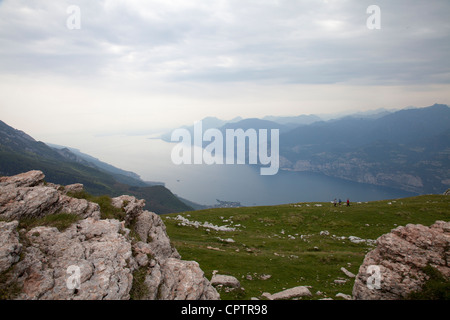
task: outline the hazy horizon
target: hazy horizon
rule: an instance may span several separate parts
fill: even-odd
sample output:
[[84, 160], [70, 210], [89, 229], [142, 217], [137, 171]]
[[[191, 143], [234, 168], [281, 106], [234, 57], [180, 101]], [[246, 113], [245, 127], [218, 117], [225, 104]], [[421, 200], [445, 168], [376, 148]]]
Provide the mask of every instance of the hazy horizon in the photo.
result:
[[[155, 130], [149, 129], [133, 130], [127, 131], [98, 133], [82, 132], [74, 134], [58, 135], [58, 138], [52, 135], [53, 140], [42, 140], [39, 136], [35, 136], [29, 132], [27, 128], [23, 128], [15, 127], [2, 119], [1, 120], [16, 129], [24, 132], [36, 140], [50, 145], [54, 145], [76, 149], [81, 152], [121, 169], [133, 172], [137, 174], [145, 181], [159, 181], [169, 185], [171, 190], [178, 190], [173, 183], [178, 180], [173, 173], [167, 174], [171, 171], [176, 171], [179, 176], [186, 174], [189, 176], [201, 172], [201, 170], [192, 170], [194, 166], [185, 165], [177, 166], [173, 164], [170, 158], [171, 151], [176, 142], [163, 142], [164, 146], [155, 144], [161, 148], [145, 148], [145, 140], [161, 140], [161, 135], [166, 134], [177, 127], [160, 128]], [[403, 108], [398, 108], [388, 109], [382, 108], [363, 111], [351, 111], [318, 115], [322, 121], [331, 121], [351, 115], [356, 115], [361, 113], [374, 114], [381, 112], [394, 112], [402, 110], [423, 108], [431, 106], [410, 106]], [[178, 127], [184, 126], [188, 127], [194, 124], [186, 122]], [[146, 163], [151, 164], [151, 169], [147, 168]], [[285, 115], [278, 115], [281, 117], [290, 117]], [[257, 119], [263, 119], [266, 116], [262, 116]], [[231, 119], [216, 119], [230, 121]], [[191, 195], [190, 198], [193, 199], [196, 197]], [[184, 171], [192, 171], [190, 174]], [[385, 187], [378, 187], [381, 190]], [[207, 116], [206, 118], [215, 116]], [[192, 183], [196, 181], [195, 178]]]
[[[214, 115], [206, 115], [201, 118], [195, 119], [191, 122], [188, 121], [175, 124], [173, 126], [140, 128], [138, 129], [129, 128], [125, 131], [124, 127], [117, 131], [93, 132], [86, 132], [86, 134], [93, 137], [110, 136], [146, 136], [151, 139], [155, 138], [159, 139], [160, 135], [177, 128], [192, 126], [195, 121], [203, 120], [207, 118], [215, 118], [222, 121], [228, 122], [237, 118], [248, 119], [263, 119], [267, 117], [278, 117], [285, 118], [303, 116], [318, 116], [322, 122], [323, 121], [337, 120], [344, 117], [364, 114], [369, 115], [374, 115], [385, 112], [395, 112], [403, 110], [425, 108], [437, 104], [449, 105], [450, 104], [437, 101], [433, 104], [421, 106], [408, 106], [388, 109], [386, 108], [378, 108], [361, 111], [362, 110], [350, 110], [332, 113], [325, 113], [291, 114], [269, 114], [257, 116], [242, 117], [242, 116], [238, 114], [230, 118], [221, 118]], [[38, 141], [57, 145], [70, 147], [82, 151], [82, 143], [78, 146], [67, 144], [68, 142], [77, 141], [77, 139], [73, 140], [72, 137], [79, 135], [83, 132], [75, 132], [64, 135], [58, 134], [42, 135], [38, 132], [35, 136], [32, 132], [32, 127], [28, 127], [24, 128], [15, 126], [4, 119], [0, 119], [17, 130], [23, 131], [31, 136]], [[69, 137], [66, 144], [65, 137]]]

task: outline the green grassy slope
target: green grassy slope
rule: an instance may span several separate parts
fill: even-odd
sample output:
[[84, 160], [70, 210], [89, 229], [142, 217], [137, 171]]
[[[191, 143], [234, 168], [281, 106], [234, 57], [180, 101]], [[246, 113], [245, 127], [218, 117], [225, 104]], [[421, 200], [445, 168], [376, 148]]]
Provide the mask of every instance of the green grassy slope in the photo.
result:
[[87, 191], [94, 194], [114, 194], [114, 186], [118, 182], [110, 175], [93, 168], [72, 162], [66, 162], [52, 158], [46, 158], [33, 153], [21, 153], [8, 150], [2, 150], [0, 147], [0, 171], [8, 175], [13, 175], [32, 170], [41, 170], [45, 175], [46, 182], [51, 182], [66, 185], [74, 183], [82, 183]]
[[[411, 223], [416, 224], [431, 225], [437, 220], [450, 221], [450, 196], [429, 195], [409, 198], [365, 203], [354, 203], [349, 206], [334, 207], [331, 203], [303, 203], [275, 206], [211, 209], [180, 214], [190, 221], [208, 222], [214, 225], [235, 227], [236, 231], [216, 231], [211, 228], [187, 226], [179, 226], [180, 221], [174, 219], [179, 214], [162, 215], [170, 239], [184, 260], [196, 260], [210, 280], [214, 269], [221, 274], [229, 274], [239, 279], [245, 290], [232, 292], [220, 291], [222, 299], [249, 299], [253, 297], [260, 297], [263, 292], [273, 293], [299, 285], [311, 286], [312, 300], [327, 297], [335, 298], [336, 293], [351, 294], [354, 280], [347, 277], [340, 269], [344, 267], [356, 275], [366, 253], [375, 247], [367, 242], [357, 244], [350, 241], [349, 236], [375, 240], [383, 234], [390, 232], [393, 228]], [[336, 279], [349, 279], [345, 284], [335, 284]], [[261, 280], [260, 276], [266, 274], [271, 275], [270, 279]], [[230, 243], [219, 240], [229, 238], [235, 241]], [[322, 295], [317, 295], [316, 291], [321, 291]]]

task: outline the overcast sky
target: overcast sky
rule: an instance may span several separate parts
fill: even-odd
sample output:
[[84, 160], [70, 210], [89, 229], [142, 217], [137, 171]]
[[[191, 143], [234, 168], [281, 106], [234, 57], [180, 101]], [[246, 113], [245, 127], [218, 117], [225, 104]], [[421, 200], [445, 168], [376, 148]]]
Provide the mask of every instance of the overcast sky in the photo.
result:
[[[103, 133], [150, 132], [157, 129], [191, 123], [209, 115], [223, 118], [332, 113], [386, 108], [421, 107], [439, 103], [450, 104], [450, 0], [388, 0], [348, 0], [156, 0], [108, 0], [100, 1], [0, 0], [0, 119], [44, 141], [59, 142], [57, 137], [78, 132]], [[371, 15], [365, 11], [373, 3], [381, 8], [381, 29], [369, 29], [365, 23]], [[80, 8], [80, 29], [69, 29], [66, 22], [75, 22], [73, 12], [67, 10], [71, 4]]]

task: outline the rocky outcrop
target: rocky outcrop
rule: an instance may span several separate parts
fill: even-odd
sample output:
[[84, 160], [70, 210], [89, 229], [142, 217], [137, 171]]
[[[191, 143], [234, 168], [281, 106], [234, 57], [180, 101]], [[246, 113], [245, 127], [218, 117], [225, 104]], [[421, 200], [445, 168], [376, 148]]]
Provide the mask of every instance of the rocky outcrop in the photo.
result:
[[40, 171], [32, 171], [9, 177], [0, 177], [0, 218], [11, 220], [18, 220], [28, 218], [39, 218], [43, 216], [60, 212], [70, 213], [78, 215], [83, 218], [91, 217], [96, 218], [100, 218], [100, 208], [97, 204], [89, 202], [84, 199], [76, 199], [66, 195], [67, 191], [80, 190], [80, 184], [67, 186], [67, 190], [63, 187], [44, 183], [44, 174]]
[[28, 172], [9, 177], [0, 177], [0, 187], [16, 187], [14, 188], [23, 187], [31, 187], [43, 183], [45, 176], [42, 171], [37, 170], [33, 170]]
[[398, 227], [387, 234], [383, 235], [377, 239], [377, 247], [366, 255], [357, 275], [353, 289], [353, 299], [376, 300], [393, 300], [406, 298], [410, 293], [420, 291], [429, 278], [424, 271], [425, 267], [430, 266], [436, 268], [445, 278], [450, 279], [450, 222], [438, 221], [430, 227], [409, 224], [403, 227]]
[[169, 238], [166, 232], [166, 228], [161, 218], [154, 213], [144, 210], [145, 201], [137, 199], [131, 196], [121, 196], [112, 199], [112, 204], [118, 208], [123, 207], [126, 213], [126, 221], [128, 221], [137, 235], [139, 240], [134, 244], [135, 259], [139, 266], [147, 269], [144, 281], [146, 292], [142, 295], [141, 299], [180, 300], [215, 300], [221, 297], [205, 277], [197, 262], [193, 261], [183, 261], [176, 249], [172, 246]]
[[[83, 186], [79, 184], [71, 185], [66, 187], [45, 183], [43, 173], [39, 171], [32, 171], [17, 176], [0, 178], [0, 223], [0, 297], [15, 299], [101, 299], [116, 300], [131, 299], [220, 299], [219, 295], [195, 261], [183, 261], [175, 248], [171, 245], [164, 224], [159, 216], [143, 209], [145, 202], [130, 196], [122, 196], [112, 199], [111, 204], [126, 214], [122, 222], [116, 219], [102, 219], [99, 205], [90, 201], [70, 197], [70, 193], [82, 191]], [[19, 227], [19, 221], [39, 218], [60, 213], [78, 215], [78, 220], [63, 230], [48, 226]], [[136, 295], [136, 287], [142, 288]], [[15, 288], [15, 292], [9, 292], [10, 288]]]
[[139, 237], [147, 246], [150, 254], [156, 259], [173, 258], [180, 259], [180, 256], [176, 249], [172, 246], [166, 232], [165, 226], [161, 218], [153, 212], [143, 211], [135, 219], [135, 230]]
[[[24, 250], [25, 256], [15, 267], [15, 274], [23, 289], [17, 299], [84, 299], [88, 300], [99, 299], [107, 299], [111, 300], [128, 299], [132, 283], [133, 260], [130, 242], [119, 232], [124, 230], [123, 224], [116, 220], [95, 220], [91, 218], [87, 218], [71, 226], [63, 232], [51, 227], [35, 227], [24, 235], [31, 244]], [[70, 285], [70, 281], [78, 281], [76, 273], [72, 275], [71, 270], [79, 272], [79, 285]]]

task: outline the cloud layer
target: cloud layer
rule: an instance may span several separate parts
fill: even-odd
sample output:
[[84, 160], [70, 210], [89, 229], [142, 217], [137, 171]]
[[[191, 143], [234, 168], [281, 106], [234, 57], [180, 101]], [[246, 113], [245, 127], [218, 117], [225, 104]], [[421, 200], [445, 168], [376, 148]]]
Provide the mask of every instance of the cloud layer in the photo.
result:
[[11, 0], [0, 3], [0, 71], [18, 73], [43, 72], [91, 76], [134, 76], [168, 81], [227, 82], [265, 81], [309, 84], [332, 83], [402, 84], [449, 83], [450, 79], [450, 24], [448, 20], [450, 5], [449, 1], [377, 1], [381, 9], [381, 30], [369, 30], [366, 26], [367, 14], [366, 9], [372, 1], [278, 1], [274, 0], [258, 1], [217, 0], [209, 1], [191, 0], [165, 1], [75, 1], [80, 10], [81, 30], [70, 30], [65, 26], [69, 15], [66, 10], [73, 1], [42, 1]]

